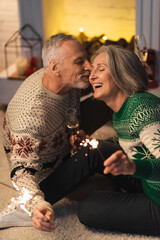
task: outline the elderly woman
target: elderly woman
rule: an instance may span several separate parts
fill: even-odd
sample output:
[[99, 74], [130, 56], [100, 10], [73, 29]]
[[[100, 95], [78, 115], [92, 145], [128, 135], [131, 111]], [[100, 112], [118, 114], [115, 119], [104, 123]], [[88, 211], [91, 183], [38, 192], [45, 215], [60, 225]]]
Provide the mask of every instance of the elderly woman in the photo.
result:
[[113, 125], [116, 131], [119, 142], [122, 149], [117, 151], [104, 161], [104, 174], [112, 174], [114, 178], [121, 188], [120, 192], [99, 192], [91, 194], [80, 201], [78, 212], [79, 218], [82, 223], [90, 227], [99, 228], [111, 231], [118, 231], [128, 233], [133, 233], [151, 235], [160, 235], [160, 99], [157, 97], [147, 92], [148, 82], [147, 76], [144, 68], [136, 55], [132, 52], [117, 46], [110, 45], [101, 47], [94, 55], [92, 59], [92, 69], [90, 77], [90, 82], [94, 91], [94, 98], [104, 101], [113, 111]]

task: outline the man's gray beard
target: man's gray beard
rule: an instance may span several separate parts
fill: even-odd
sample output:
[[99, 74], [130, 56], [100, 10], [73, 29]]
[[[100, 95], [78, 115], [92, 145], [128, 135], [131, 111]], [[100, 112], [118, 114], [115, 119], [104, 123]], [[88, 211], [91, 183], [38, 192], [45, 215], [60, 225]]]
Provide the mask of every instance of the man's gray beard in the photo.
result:
[[88, 83], [90, 82], [77, 82], [74, 87], [75, 88], [80, 89], [84, 89], [88, 88], [90, 84]]

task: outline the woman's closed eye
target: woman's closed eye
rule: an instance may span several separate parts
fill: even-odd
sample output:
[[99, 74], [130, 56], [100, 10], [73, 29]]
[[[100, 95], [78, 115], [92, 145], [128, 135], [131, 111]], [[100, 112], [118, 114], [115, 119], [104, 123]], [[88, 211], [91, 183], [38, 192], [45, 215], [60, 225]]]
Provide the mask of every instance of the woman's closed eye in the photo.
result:
[[91, 71], [97, 73], [95, 72], [100, 72], [105, 70], [105, 68], [103, 67], [98, 67], [94, 69], [93, 66], [91, 70]]
[[106, 69], [103, 67], [101, 67], [96, 70], [100, 71], [104, 71]]

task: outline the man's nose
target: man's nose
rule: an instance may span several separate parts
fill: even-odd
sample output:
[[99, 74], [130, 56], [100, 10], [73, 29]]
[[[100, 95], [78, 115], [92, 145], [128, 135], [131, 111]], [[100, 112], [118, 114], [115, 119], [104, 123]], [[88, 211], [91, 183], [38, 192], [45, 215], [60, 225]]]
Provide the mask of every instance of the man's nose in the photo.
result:
[[91, 65], [87, 59], [85, 62], [85, 70], [91, 71]]

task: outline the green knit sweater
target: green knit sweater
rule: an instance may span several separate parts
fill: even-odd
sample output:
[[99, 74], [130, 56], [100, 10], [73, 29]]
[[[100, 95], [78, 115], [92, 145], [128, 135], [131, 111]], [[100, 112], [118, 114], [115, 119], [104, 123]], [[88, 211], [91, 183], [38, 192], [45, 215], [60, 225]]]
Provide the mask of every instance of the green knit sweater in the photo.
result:
[[155, 202], [160, 205], [160, 98], [157, 97], [149, 93], [137, 93], [132, 96], [123, 104], [121, 108], [118, 112], [113, 114], [113, 124], [115, 129], [121, 146], [126, 154], [127, 154], [128, 158], [133, 160], [136, 166], [136, 171], [134, 176], [142, 179], [142, 183], [144, 192]]

